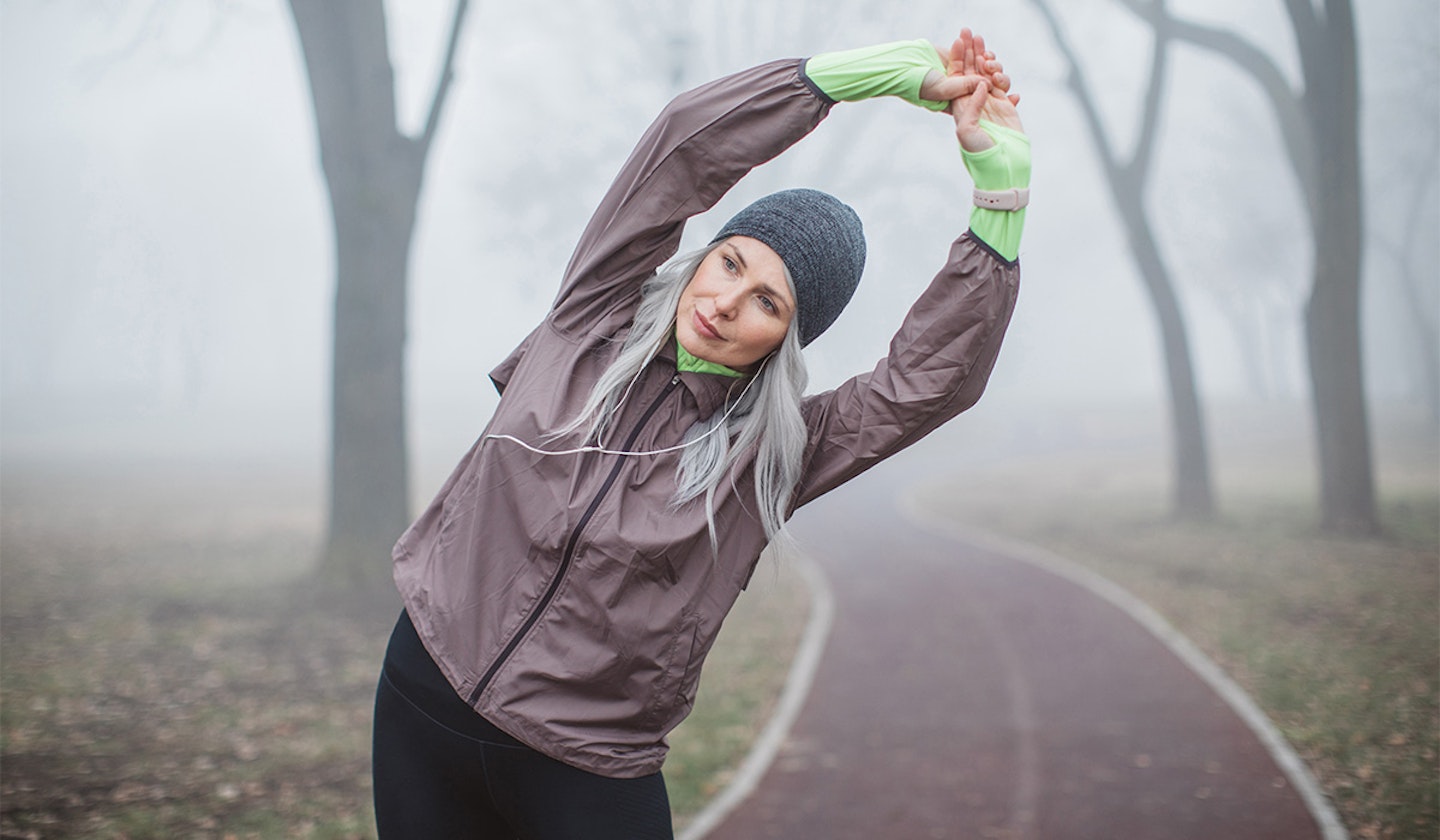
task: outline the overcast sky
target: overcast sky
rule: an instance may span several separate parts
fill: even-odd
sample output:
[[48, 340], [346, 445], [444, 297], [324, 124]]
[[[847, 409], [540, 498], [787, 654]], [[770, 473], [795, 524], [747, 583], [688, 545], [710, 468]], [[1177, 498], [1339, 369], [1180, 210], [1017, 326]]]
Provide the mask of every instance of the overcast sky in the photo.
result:
[[[329, 305], [333, 287], [331, 241], [304, 71], [287, 7], [276, 0], [160, 2], [0, 0], [0, 428], [3, 457], [87, 457], [112, 453], [283, 453], [319, 459], [326, 436]], [[478, 432], [494, 400], [484, 375], [543, 314], [580, 226], [634, 140], [672, 92], [668, 56], [653, 47], [662, 9], [691, 9], [699, 39], [687, 46], [687, 85], [757, 60], [909, 37], [948, 40], [964, 24], [986, 33], [1013, 75], [1035, 151], [1034, 198], [1022, 253], [1025, 276], [1020, 307], [983, 409], [999, 411], [1051, 398], [1165, 403], [1153, 322], [1053, 48], [1029, 6], [1016, 0], [941, 4], [964, 15], [953, 20], [910, 3], [820, 32], [774, 10], [760, 27], [738, 26], [711, 5], [633, 3], [474, 4], [460, 50], [456, 82], [430, 164], [411, 258], [410, 433], [420, 451], [451, 461]], [[1296, 314], [1308, 277], [1309, 248], [1263, 101], [1242, 76], [1191, 50], [1177, 50], [1159, 176], [1151, 205], [1184, 287], [1202, 385], [1215, 398], [1245, 398], [1247, 386], [1216, 299], [1237, 284], [1263, 284], [1272, 301], [1277, 363], [1303, 397]], [[872, 258], [861, 291], [839, 324], [808, 352], [818, 386], [869, 367], [967, 218], [969, 187], [946, 119], [892, 101], [841, 106], [818, 132], [691, 227], [697, 245], [745, 201], [773, 188], [802, 185], [834, 190], [859, 209], [870, 233]], [[1146, 34], [1111, 2], [1060, 3], [1087, 51], [1119, 144], [1125, 149], [1144, 80]], [[449, 15], [448, 1], [387, 3], [403, 122], [412, 130], [422, 118]], [[1435, 3], [1386, 0], [1359, 4], [1365, 68], [1408, 50], [1434, 51]], [[1265, 45], [1293, 75], [1293, 47], [1277, 2], [1174, 3], [1182, 13], [1232, 25]], [[1391, 360], [1405, 342], [1394, 295], [1371, 282], [1366, 323], [1394, 326], [1371, 340], [1372, 395], [1403, 395], [1408, 379]], [[1420, 136], [1434, 104], [1384, 100], [1366, 127], [1370, 153], [1393, 131]], [[1436, 97], [1435, 61], [1389, 63], [1382, 88]], [[1236, 183], [1254, 203], [1235, 208]]]

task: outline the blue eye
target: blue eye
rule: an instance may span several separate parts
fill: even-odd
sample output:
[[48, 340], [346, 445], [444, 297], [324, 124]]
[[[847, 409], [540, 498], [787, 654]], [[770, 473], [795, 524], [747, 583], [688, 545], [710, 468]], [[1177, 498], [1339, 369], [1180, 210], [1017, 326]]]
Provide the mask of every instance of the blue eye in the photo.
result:
[[728, 256], [723, 258], [723, 264], [727, 271], [735, 272], [737, 268], [737, 264]]
[[773, 312], [777, 311], [777, 307], [769, 297], [761, 296], [760, 301], [763, 307], [768, 311]]

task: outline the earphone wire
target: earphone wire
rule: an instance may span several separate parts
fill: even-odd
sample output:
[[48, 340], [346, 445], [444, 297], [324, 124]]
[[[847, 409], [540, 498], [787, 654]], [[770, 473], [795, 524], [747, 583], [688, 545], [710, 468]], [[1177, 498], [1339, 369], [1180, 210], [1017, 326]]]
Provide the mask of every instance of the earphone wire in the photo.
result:
[[[537, 447], [512, 435], [501, 433], [484, 435], [486, 439], [507, 440], [537, 454], [549, 456], [558, 456], [591, 453], [624, 456], [653, 456], [681, 450], [698, 443], [726, 426], [727, 420], [743, 401], [749, 390], [759, 378], [770, 358], [768, 355], [762, 362], [760, 368], [749, 380], [739, 396], [727, 408], [720, 420], [710, 429], [688, 442], [656, 450], [640, 451], [632, 451], [612, 449], [599, 445], [589, 445], [561, 450], [548, 450]], [[617, 411], [639, 377], [638, 373], [615, 406]]]

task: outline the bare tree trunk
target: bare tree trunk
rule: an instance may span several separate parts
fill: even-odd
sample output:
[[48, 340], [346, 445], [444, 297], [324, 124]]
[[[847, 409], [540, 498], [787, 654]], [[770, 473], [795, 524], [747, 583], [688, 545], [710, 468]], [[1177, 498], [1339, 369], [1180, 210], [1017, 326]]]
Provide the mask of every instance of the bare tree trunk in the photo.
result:
[[1168, 46], [1166, 37], [1157, 30], [1140, 133], [1132, 159], [1122, 163], [1113, 150], [1079, 61], [1046, 0], [1031, 0], [1050, 26], [1056, 44], [1069, 63], [1069, 85], [1080, 105], [1106, 174], [1108, 183], [1129, 236], [1132, 251], [1152, 304], [1161, 334], [1171, 411], [1173, 480], [1172, 511], [1177, 518], [1197, 520], [1212, 517], [1216, 509], [1210, 471], [1207, 440], [1183, 312], [1144, 208], [1144, 196], [1160, 113]]
[[1321, 483], [1321, 521], [1326, 529], [1355, 534], [1374, 534], [1378, 527], [1360, 337], [1360, 274], [1363, 222], [1358, 136], [1358, 77], [1354, 21], [1350, 0], [1325, 0], [1322, 12], [1310, 0], [1287, 0], [1286, 5], [1300, 54], [1305, 89], [1295, 94], [1274, 61], [1256, 46], [1231, 32], [1174, 19], [1157, 0], [1120, 0], [1129, 9], [1161, 32], [1224, 56], [1255, 79], [1273, 106], [1294, 172], [1305, 194], [1315, 258], [1311, 295], [1304, 314]]
[[1302, 49], [1307, 87], [1303, 101], [1312, 126], [1318, 160], [1324, 162], [1313, 175], [1318, 180], [1312, 222], [1317, 244], [1314, 283], [1306, 311], [1307, 345], [1319, 447], [1323, 527], [1347, 533], [1372, 533], [1378, 530], [1370, 439], [1365, 397], [1360, 328], [1360, 271], [1363, 227], [1358, 128], [1358, 76], [1353, 21], [1348, 0], [1326, 2], [1327, 21]]
[[1210, 472], [1207, 439], [1189, 346], [1188, 333], [1179, 301], [1138, 198], [1143, 194], [1143, 181], [1119, 190], [1136, 200], [1122, 202], [1121, 214], [1130, 233], [1131, 246], [1160, 328], [1171, 412], [1173, 480], [1173, 512], [1177, 518], [1192, 520], [1209, 519], [1216, 511]]
[[408, 523], [404, 356], [408, 258], [425, 163], [450, 80], [454, 53], [467, 2], [457, 2], [446, 57], [423, 135], [408, 138], [397, 128], [394, 89], [382, 0], [335, 2], [323, 0], [291, 0], [290, 4], [305, 59], [315, 114], [322, 165], [331, 203], [335, 242], [336, 276], [333, 358], [331, 463], [327, 539], [319, 572], [327, 582], [361, 588], [382, 588], [388, 579], [390, 548]]

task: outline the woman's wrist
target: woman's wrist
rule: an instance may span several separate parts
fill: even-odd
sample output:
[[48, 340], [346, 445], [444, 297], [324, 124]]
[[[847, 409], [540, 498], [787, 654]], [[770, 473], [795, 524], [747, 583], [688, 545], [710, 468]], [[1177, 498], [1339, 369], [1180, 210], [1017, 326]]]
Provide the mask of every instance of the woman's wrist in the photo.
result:
[[979, 126], [996, 142], [992, 147], [976, 152], [962, 150], [963, 159], [974, 183], [976, 193], [970, 219], [971, 232], [1003, 258], [1012, 262], [1017, 259], [1026, 216], [1031, 172], [1030, 142], [1022, 132], [982, 119]]
[[965, 160], [965, 168], [970, 174], [977, 190], [1010, 190], [1030, 186], [1030, 139], [1022, 133], [987, 120], [981, 120], [981, 127], [996, 144], [981, 151], [970, 151], [960, 148], [960, 153]]
[[1030, 142], [1024, 133], [981, 119], [979, 125], [993, 141], [994, 145], [984, 150], [972, 152], [962, 148], [963, 160], [976, 189], [990, 191], [1001, 191], [1029, 187], [1031, 172]]

